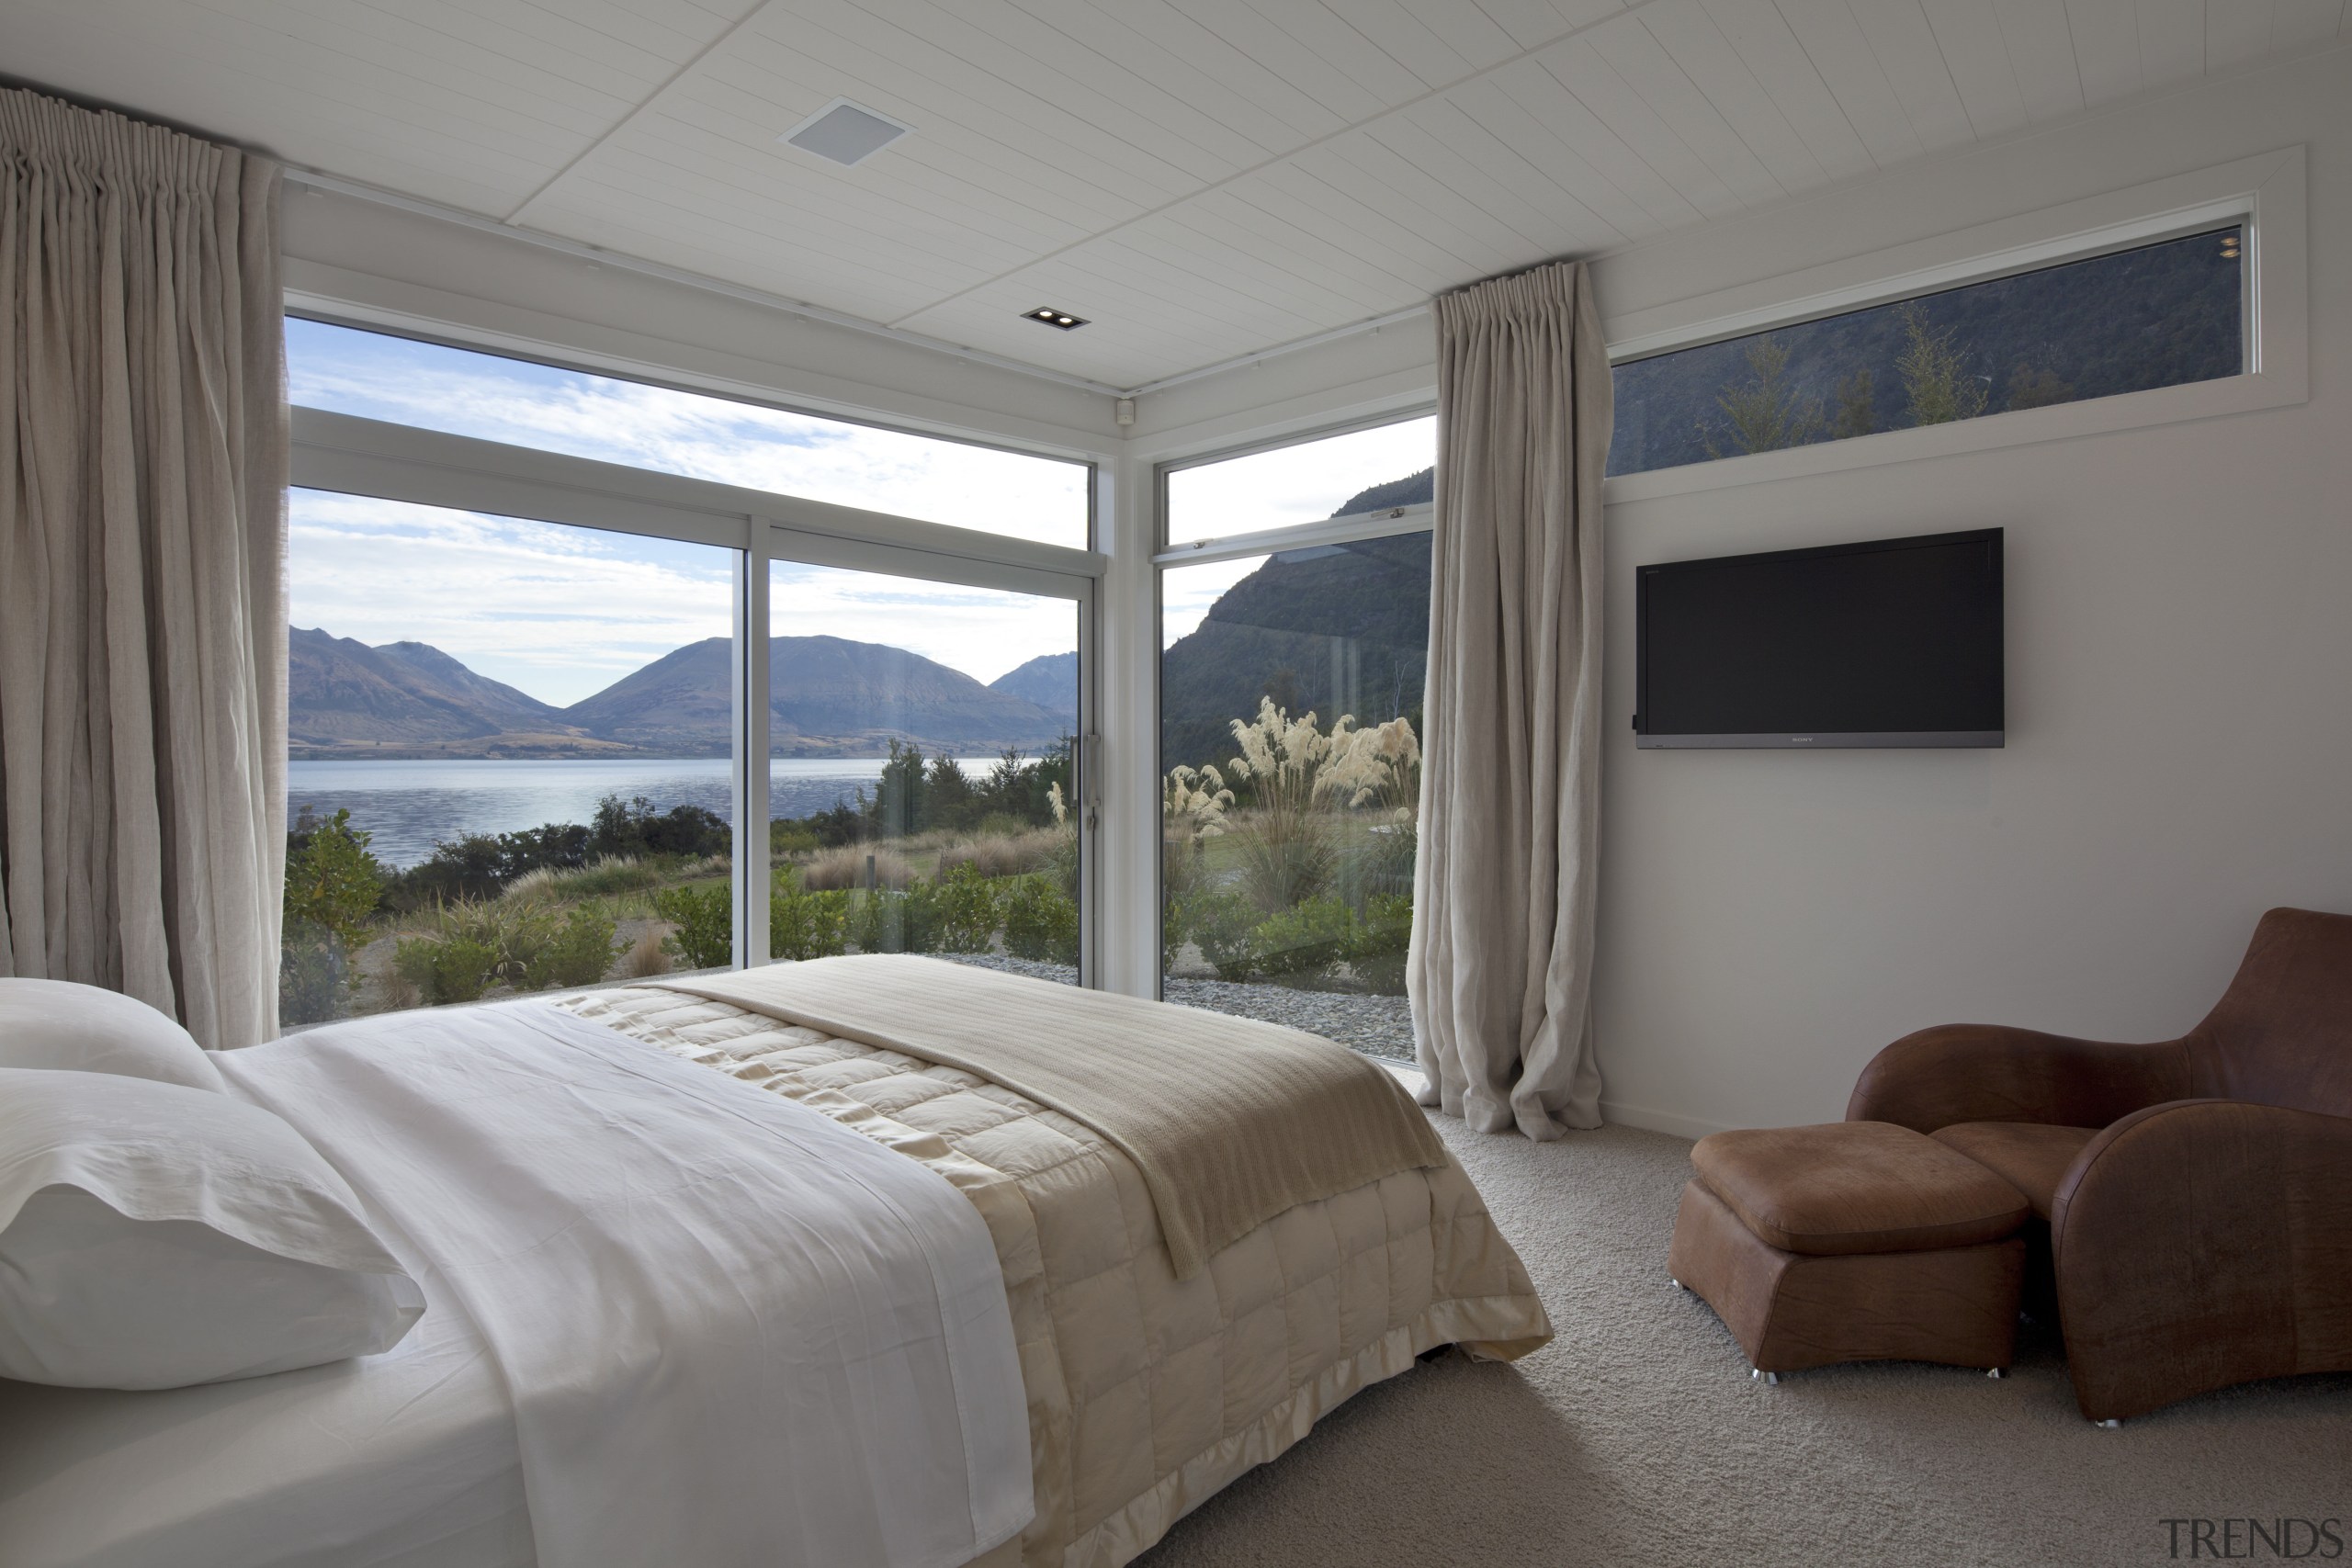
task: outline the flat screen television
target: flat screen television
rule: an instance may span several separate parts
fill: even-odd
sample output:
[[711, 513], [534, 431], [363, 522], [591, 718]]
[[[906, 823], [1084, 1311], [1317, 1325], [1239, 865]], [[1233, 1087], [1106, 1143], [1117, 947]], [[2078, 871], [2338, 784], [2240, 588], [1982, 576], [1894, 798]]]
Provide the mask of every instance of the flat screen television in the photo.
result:
[[1643, 749], [2000, 747], [2004, 744], [2003, 532], [1998, 528], [1644, 566], [1636, 572], [1636, 733]]

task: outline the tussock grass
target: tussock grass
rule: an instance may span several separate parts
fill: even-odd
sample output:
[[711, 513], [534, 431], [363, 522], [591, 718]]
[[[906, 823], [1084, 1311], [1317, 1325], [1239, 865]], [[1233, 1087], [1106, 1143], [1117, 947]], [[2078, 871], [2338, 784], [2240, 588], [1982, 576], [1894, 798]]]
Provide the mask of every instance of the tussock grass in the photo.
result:
[[875, 886], [901, 891], [913, 880], [914, 873], [907, 858], [896, 849], [880, 845], [854, 844], [832, 847], [816, 855], [800, 867], [801, 886], [809, 891], [831, 891], [864, 887], [867, 858], [873, 857]]
[[1030, 874], [1048, 864], [1067, 834], [1053, 828], [1038, 828], [1010, 835], [986, 836], [947, 846], [940, 852], [939, 874], [944, 876], [962, 864], [972, 864], [981, 876], [990, 878]]
[[654, 923], [642, 930], [620, 959], [618, 971], [623, 977], [634, 979], [647, 978], [668, 973], [672, 967], [672, 959], [664, 945], [664, 927]]

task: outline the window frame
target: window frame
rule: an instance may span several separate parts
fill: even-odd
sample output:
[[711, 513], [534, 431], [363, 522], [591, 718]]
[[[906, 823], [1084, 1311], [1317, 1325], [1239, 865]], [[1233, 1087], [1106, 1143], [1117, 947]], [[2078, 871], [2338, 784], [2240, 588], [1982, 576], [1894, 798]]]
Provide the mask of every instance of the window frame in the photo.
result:
[[[1098, 605], [1110, 558], [1099, 549], [1102, 474], [1095, 459], [1050, 455], [1083, 468], [1090, 547], [1079, 548], [297, 405], [289, 410], [289, 486], [716, 547], [733, 551], [733, 968], [768, 963], [768, 667], [770, 563], [787, 560], [1070, 600], [1076, 605], [1080, 672], [1077, 774], [1081, 913], [1079, 984], [1097, 986], [1102, 966], [1101, 739], [1096, 697], [1102, 638]], [[600, 376], [610, 369], [383, 326], [289, 303], [287, 315]], [[832, 420], [842, 416], [638, 375], [619, 378]], [[904, 433], [1043, 457], [1019, 446], [914, 429]], [[842, 421], [898, 431], [876, 421]]]
[[1227, 561], [1310, 545], [1351, 542], [1434, 530], [1434, 503], [1380, 509], [1283, 527], [1168, 545], [1170, 473], [1430, 417], [1437, 412], [1433, 398], [1272, 437], [1239, 442], [1157, 462], [1151, 468], [1150, 640], [1150, 700], [1147, 745], [1154, 801], [1147, 823], [1151, 865], [1147, 925], [1150, 940], [1151, 998], [1164, 999], [1167, 974], [1159, 957], [1166, 903], [1164, 831], [1161, 815], [1166, 783], [1165, 760], [1161, 753], [1166, 573], [1170, 569]]
[[1155, 571], [1155, 616], [1159, 613], [1158, 573], [1169, 566], [1204, 564], [1310, 544], [1335, 543], [1422, 531], [1431, 526], [1433, 502], [1344, 514], [1293, 525], [1170, 544], [1170, 474], [1431, 417], [1437, 411], [1433, 398], [1404, 408], [1358, 417], [1275, 437], [1247, 441], [1159, 462], [1153, 468], [1153, 552], [1150, 558]]
[[2245, 370], [2239, 375], [2080, 400], [1610, 477], [1604, 480], [1604, 502], [1611, 504], [2290, 405], [2309, 399], [2305, 153], [2298, 145], [1678, 301], [1613, 315], [1609, 319], [1611, 367], [2109, 254], [2232, 223], [2244, 225]]

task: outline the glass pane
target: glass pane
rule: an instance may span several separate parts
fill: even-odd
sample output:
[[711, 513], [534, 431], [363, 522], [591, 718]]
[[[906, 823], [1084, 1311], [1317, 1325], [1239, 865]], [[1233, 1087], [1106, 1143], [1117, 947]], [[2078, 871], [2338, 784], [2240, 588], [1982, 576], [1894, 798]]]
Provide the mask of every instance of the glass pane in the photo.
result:
[[1073, 758], [1079, 699], [1078, 607], [1072, 601], [779, 561], [771, 575], [771, 955], [780, 961], [858, 952], [918, 952], [1076, 985], [1082, 899]]
[[1389, 507], [1430, 502], [1436, 447], [1435, 417], [1428, 416], [1167, 473], [1168, 544], [1176, 545], [1205, 538], [1227, 537]]
[[290, 317], [287, 321], [289, 395], [294, 404], [855, 507], [1071, 547], [1089, 544], [1088, 468], [1080, 464], [771, 409], [759, 405]]
[[1238, 562], [1168, 569], [1163, 575], [1163, 995], [1170, 1001], [1295, 1024], [1377, 1055], [1410, 1060], [1413, 1036], [1403, 988], [1416, 850], [1421, 711], [1428, 632], [1430, 534], [1423, 533], [1289, 550]]
[[2245, 365], [2243, 230], [2233, 227], [1619, 365], [1613, 372], [1616, 414], [1608, 473], [1629, 473], [2242, 374]]
[[299, 488], [291, 492], [288, 821], [280, 1009], [288, 1028], [334, 1018], [724, 964], [730, 959], [731, 604], [735, 551]]

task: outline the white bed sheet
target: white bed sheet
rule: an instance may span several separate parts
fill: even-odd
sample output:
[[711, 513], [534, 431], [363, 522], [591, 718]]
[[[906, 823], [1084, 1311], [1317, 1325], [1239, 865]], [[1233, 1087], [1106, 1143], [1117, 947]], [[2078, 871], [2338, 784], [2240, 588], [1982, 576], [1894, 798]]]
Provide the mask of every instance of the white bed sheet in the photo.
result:
[[424, 1289], [429, 1310], [402, 1344], [384, 1356], [216, 1386], [133, 1393], [0, 1383], [0, 1566], [28, 1568], [522, 1568], [551, 1559], [576, 1564], [760, 1561], [846, 1568], [851, 1556], [954, 1564], [1017, 1532], [1031, 1512], [1026, 1409], [995, 1249], [975, 1211], [942, 1177], [824, 1118], [536, 1002], [363, 1021], [235, 1054], [231, 1089], [287, 1114], [353, 1182], [383, 1239]]
[[[0, 1381], [0, 1560], [12, 1568], [527, 1568], [535, 1560], [509, 1397], [477, 1331], [446, 1292], [426, 1283], [432, 1308], [396, 1348], [381, 1356], [220, 1384], [141, 1393], [54, 1388]], [[414, 1272], [417, 1262], [389, 1235], [387, 1240]]]

